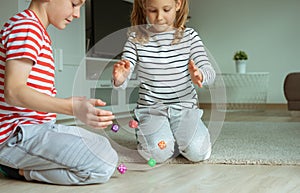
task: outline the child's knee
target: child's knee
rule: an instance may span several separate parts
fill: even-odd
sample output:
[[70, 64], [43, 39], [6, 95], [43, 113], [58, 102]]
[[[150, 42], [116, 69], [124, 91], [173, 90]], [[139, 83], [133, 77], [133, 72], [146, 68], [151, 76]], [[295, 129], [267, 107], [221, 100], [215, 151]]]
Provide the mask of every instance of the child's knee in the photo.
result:
[[158, 148], [156, 148], [152, 153], [152, 155], [153, 153], [152, 158], [156, 160], [157, 163], [162, 163], [166, 161], [171, 158], [174, 154], [174, 148], [170, 149], [172, 148], [170, 148], [163, 150], [162, 150]]
[[211, 145], [210, 143], [204, 144], [201, 145], [203, 146], [199, 146], [199, 144], [197, 144], [193, 143], [195, 144], [190, 144], [188, 147], [183, 150], [181, 150], [181, 154], [189, 160], [193, 162], [198, 162], [203, 161], [209, 159], [209, 158], [211, 154]]
[[86, 170], [90, 171], [90, 175], [88, 179], [87, 178], [87, 183], [104, 183], [108, 181], [113, 174], [117, 166], [118, 160], [118, 155], [114, 148], [111, 145], [108, 139], [101, 136], [97, 136], [97, 139], [95, 145], [89, 147], [90, 152], [89, 156], [88, 153], [86, 156], [92, 158], [90, 159], [85, 159], [85, 166]]
[[118, 161], [118, 156], [115, 150], [112, 149], [110, 153], [111, 155], [109, 160], [104, 160], [97, 162], [99, 163], [94, 163], [94, 167], [92, 173], [93, 171], [93, 176], [97, 182], [98, 183], [104, 183], [108, 181], [111, 177], [116, 169]]

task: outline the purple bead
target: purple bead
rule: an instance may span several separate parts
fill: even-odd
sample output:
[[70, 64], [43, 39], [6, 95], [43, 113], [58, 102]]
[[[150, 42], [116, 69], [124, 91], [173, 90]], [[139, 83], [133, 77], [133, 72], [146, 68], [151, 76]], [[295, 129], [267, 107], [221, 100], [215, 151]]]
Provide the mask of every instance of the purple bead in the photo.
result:
[[127, 170], [127, 168], [124, 164], [120, 164], [117, 169], [118, 169], [118, 171], [122, 174], [124, 174]]
[[112, 131], [114, 132], [118, 132], [119, 128], [120, 127], [116, 124], [113, 124], [111, 128]]

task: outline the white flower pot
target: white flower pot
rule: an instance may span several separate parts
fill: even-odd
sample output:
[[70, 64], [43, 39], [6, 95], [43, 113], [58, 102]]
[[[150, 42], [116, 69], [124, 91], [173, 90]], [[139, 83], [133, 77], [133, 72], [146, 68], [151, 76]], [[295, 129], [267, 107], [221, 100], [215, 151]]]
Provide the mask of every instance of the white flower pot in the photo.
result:
[[236, 60], [236, 72], [239, 73], [246, 73], [246, 60]]

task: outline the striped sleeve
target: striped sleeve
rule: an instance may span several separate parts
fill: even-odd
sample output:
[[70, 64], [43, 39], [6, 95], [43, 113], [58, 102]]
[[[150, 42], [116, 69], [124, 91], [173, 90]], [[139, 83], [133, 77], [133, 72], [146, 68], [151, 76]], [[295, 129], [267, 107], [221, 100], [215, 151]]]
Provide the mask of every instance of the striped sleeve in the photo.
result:
[[113, 87], [118, 89], [119, 88], [124, 89], [126, 88], [134, 70], [137, 62], [138, 57], [137, 50], [135, 44], [134, 42], [133, 44], [133, 36], [131, 33], [131, 35], [126, 42], [123, 50], [122, 57], [123, 60], [128, 60], [130, 63], [130, 73], [129, 75], [123, 84], [118, 87]]
[[191, 45], [191, 49], [190, 58], [194, 61], [196, 65], [202, 73], [203, 75], [203, 85], [210, 85], [214, 82], [216, 74], [215, 75], [215, 71], [210, 62], [206, 53], [204, 45], [197, 32], [195, 31], [191, 28], [189, 28], [190, 32]]
[[34, 21], [30, 20], [25, 21], [27, 22], [22, 21], [17, 23], [10, 28], [12, 29], [8, 28], [3, 34], [3, 38], [2, 38], [5, 43], [4, 46], [7, 48], [6, 53], [6, 59], [8, 60], [22, 58], [27, 58], [31, 60], [35, 63], [37, 62], [37, 58], [43, 45], [42, 42], [43, 42], [42, 31], [41, 27]]

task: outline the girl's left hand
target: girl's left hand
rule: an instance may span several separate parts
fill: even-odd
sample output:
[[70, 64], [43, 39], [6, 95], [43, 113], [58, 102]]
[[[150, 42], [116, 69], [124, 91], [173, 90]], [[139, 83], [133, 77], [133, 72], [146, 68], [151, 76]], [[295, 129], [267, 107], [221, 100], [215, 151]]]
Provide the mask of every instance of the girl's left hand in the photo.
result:
[[202, 88], [203, 75], [202, 74], [199, 70], [194, 63], [194, 61], [192, 60], [189, 61], [188, 69], [191, 76], [191, 79], [193, 83], [197, 85], [201, 88]]

